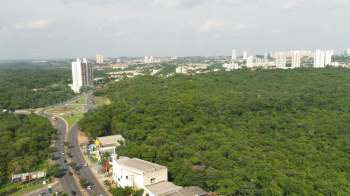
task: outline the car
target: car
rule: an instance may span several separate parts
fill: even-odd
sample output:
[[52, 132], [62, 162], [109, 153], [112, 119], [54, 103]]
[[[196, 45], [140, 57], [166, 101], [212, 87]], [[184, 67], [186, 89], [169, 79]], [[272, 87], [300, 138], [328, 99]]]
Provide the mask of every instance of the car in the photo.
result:
[[64, 163], [67, 163], [67, 160], [64, 160]]
[[76, 195], [76, 192], [75, 191], [71, 191], [72, 195]]
[[90, 185], [86, 188], [89, 190], [91, 190], [91, 186]]
[[62, 152], [62, 155], [66, 154], [64, 153], [66, 152]]
[[87, 166], [89, 165], [86, 163], [84, 163], [85, 168]]
[[71, 172], [69, 172], [69, 175], [72, 176], [74, 174]]

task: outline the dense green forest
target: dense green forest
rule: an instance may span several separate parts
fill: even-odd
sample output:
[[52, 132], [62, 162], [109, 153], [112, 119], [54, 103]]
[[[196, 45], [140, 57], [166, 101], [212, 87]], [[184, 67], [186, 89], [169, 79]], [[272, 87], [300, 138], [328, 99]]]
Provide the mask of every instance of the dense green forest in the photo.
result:
[[[5, 184], [12, 184], [11, 175], [20, 173], [31, 172], [49, 168], [46, 159], [50, 151], [49, 147], [50, 141], [55, 138], [56, 129], [47, 118], [39, 116], [35, 114], [28, 115], [20, 114], [16, 115], [11, 113], [0, 111], [0, 164], [0, 188]], [[50, 170], [46, 172], [50, 175]]]
[[111, 84], [102, 90], [95, 92], [96, 95], [106, 95], [113, 103], [89, 111], [79, 123], [83, 131], [92, 137], [115, 134], [122, 134], [127, 140], [127, 146], [117, 147], [116, 152], [120, 155], [139, 158], [167, 166], [169, 173], [169, 180], [178, 185], [185, 186], [196, 185], [207, 191], [216, 191], [220, 194], [233, 195], [350, 195], [350, 73], [349, 69], [328, 67], [323, 69], [303, 68], [284, 70], [258, 70], [252, 71], [247, 69], [191, 75], [177, 75], [165, 79], [149, 76], [140, 76]]

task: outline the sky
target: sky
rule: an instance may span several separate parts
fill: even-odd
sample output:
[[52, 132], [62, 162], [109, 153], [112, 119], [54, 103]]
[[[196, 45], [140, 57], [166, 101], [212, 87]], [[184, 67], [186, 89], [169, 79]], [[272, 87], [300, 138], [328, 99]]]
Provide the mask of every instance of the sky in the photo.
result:
[[102, 54], [106, 57], [116, 58], [122, 56], [134, 57], [149, 56], [186, 56], [229, 55], [234, 48], [240, 56], [245, 50], [250, 54], [254, 55], [272, 51], [334, 49], [337, 54], [343, 53], [350, 45], [350, 0], [0, 0], [0, 60], [23, 59], [93, 58], [98, 54]]

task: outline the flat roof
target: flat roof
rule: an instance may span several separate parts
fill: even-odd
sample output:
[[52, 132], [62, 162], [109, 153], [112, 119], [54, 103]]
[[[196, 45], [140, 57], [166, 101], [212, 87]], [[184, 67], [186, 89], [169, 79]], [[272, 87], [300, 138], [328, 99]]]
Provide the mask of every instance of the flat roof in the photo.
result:
[[206, 196], [208, 193], [202, 189], [196, 186], [190, 186], [192, 187], [187, 187], [179, 189], [173, 191], [167, 192], [161, 195], [162, 196]]
[[157, 183], [150, 185], [146, 186], [146, 188], [150, 191], [156, 196], [169, 192], [181, 189], [183, 188], [180, 186], [174, 185], [173, 183], [169, 182], [159, 182], [161, 183]]
[[131, 159], [127, 157], [123, 157], [121, 158], [116, 160], [116, 162], [120, 164], [126, 161], [130, 160]]
[[137, 170], [142, 172], [147, 171], [153, 169], [164, 167], [166, 166], [163, 166], [153, 163], [139, 159], [135, 158], [133, 158], [129, 160], [122, 163], [120, 164], [124, 167], [125, 167]]
[[126, 141], [125, 140], [121, 135], [112, 135], [114, 136], [99, 137], [97, 138], [99, 142], [103, 145], [104, 144], [114, 143], [118, 143], [118, 140]]

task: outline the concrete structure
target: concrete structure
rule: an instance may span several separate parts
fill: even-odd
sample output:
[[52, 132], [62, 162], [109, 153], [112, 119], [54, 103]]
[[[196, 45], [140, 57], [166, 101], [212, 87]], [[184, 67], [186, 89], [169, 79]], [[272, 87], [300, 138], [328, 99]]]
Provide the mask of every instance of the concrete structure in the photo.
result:
[[71, 63], [72, 67], [72, 76], [73, 84], [69, 85], [71, 88], [75, 93], [79, 93], [81, 87], [94, 87], [93, 78], [93, 72], [92, 63], [88, 61], [84, 58], [82, 62], [78, 57], [77, 62], [73, 62]]
[[299, 51], [292, 51], [291, 56], [292, 57], [291, 60], [291, 68], [297, 68], [301, 66], [301, 55]]
[[100, 64], [103, 63], [103, 55], [101, 54], [97, 54], [96, 57], [96, 63]]
[[331, 65], [332, 61], [331, 63], [332, 54], [332, 50], [326, 50], [325, 53], [325, 65]]
[[122, 61], [119, 59], [117, 59], [117, 63], [120, 63]]
[[187, 68], [183, 66], [178, 67], [176, 69], [176, 73], [180, 73], [185, 74], [187, 73]]
[[143, 196], [174, 196], [178, 195], [193, 196], [197, 195], [198, 196], [206, 195], [206, 192], [198, 187], [190, 187], [184, 188], [180, 186], [175, 185], [168, 181], [168, 174], [167, 167], [163, 166], [139, 159], [135, 158], [122, 157], [118, 159], [118, 157], [113, 157], [113, 176], [114, 180], [120, 187], [124, 187], [128, 186], [136, 190], [144, 189]]
[[233, 50], [232, 53], [232, 60], [235, 60], [237, 58], [236, 54], [236, 50]]
[[275, 56], [276, 60], [276, 67], [279, 68], [285, 68], [286, 66], [286, 54], [283, 52], [276, 52], [276, 58]]
[[154, 62], [154, 57], [152, 55], [149, 59], [149, 63], [153, 64]]
[[350, 48], [347, 48], [346, 53], [348, 55], [350, 55]]
[[266, 59], [268, 54], [266, 53], [268, 52], [265, 52], [264, 57]]
[[249, 56], [247, 59], [247, 66], [248, 68], [252, 68], [253, 66], [253, 56]]
[[243, 59], [247, 59], [248, 57], [247, 51], [244, 51], [243, 54]]
[[144, 63], [146, 64], [150, 63], [149, 62], [148, 56], [145, 56], [144, 59]]
[[325, 52], [324, 52], [320, 50], [316, 50], [314, 57], [314, 67], [317, 68], [321, 68], [325, 67]]

